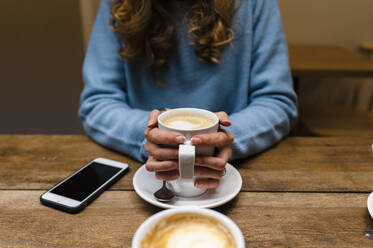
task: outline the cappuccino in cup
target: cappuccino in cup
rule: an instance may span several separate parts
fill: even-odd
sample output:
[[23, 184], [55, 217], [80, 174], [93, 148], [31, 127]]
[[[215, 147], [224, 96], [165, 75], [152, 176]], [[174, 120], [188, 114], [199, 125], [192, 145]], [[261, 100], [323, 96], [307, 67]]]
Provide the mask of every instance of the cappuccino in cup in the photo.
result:
[[174, 128], [178, 129], [193, 130], [204, 128], [211, 126], [215, 123], [215, 120], [207, 116], [201, 115], [202, 114], [184, 113], [178, 113], [180, 114], [176, 114], [165, 117], [162, 121], [164, 125]]
[[159, 212], [146, 220], [137, 230], [132, 241], [132, 248], [207, 248], [211, 247], [216, 248], [245, 248], [245, 241], [241, 231], [237, 225], [228, 217], [216, 211], [209, 209], [203, 209], [196, 207], [182, 207], [175, 209], [170, 209]]
[[197, 248], [201, 247], [206, 248], [234, 248], [236, 247], [234, 239], [232, 234], [226, 226], [225, 226], [219, 221], [214, 218], [194, 213], [180, 213], [165, 218], [158, 222], [144, 238], [141, 243], [141, 248], [166, 248], [170, 247], [179, 248], [191, 248], [189, 247]]

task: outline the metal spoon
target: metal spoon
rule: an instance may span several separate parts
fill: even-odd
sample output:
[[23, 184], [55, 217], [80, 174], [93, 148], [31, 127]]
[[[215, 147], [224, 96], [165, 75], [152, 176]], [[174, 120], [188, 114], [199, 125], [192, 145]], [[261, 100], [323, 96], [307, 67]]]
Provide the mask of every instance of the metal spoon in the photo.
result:
[[166, 181], [163, 181], [163, 186], [158, 190], [154, 193], [155, 198], [159, 201], [162, 202], [167, 202], [171, 200], [174, 196], [175, 195], [173, 191], [172, 191], [166, 187]]
[[364, 236], [370, 239], [373, 239], [373, 230], [366, 230], [362, 233], [364, 233]]

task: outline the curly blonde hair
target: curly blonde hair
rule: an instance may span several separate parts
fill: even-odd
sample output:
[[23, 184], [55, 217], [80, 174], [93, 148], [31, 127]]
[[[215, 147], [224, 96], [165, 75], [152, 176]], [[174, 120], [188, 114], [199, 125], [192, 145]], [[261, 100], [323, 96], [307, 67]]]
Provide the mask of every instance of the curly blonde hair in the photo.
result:
[[[170, 55], [173, 46], [175, 29], [171, 2], [176, 0], [114, 0], [111, 9], [112, 18], [111, 21], [111, 27], [114, 32], [118, 33], [125, 46], [119, 53], [126, 60], [140, 62], [151, 69], [154, 78], [154, 72], [158, 69], [163, 68], [167, 68]], [[194, 47], [195, 54], [200, 62], [208, 64], [213, 63], [218, 63], [226, 45], [233, 41], [234, 35], [232, 28], [233, 16], [234, 15], [233, 6], [235, 0], [195, 0], [192, 6], [185, 14], [185, 21], [188, 26], [188, 37], [189, 41]]]

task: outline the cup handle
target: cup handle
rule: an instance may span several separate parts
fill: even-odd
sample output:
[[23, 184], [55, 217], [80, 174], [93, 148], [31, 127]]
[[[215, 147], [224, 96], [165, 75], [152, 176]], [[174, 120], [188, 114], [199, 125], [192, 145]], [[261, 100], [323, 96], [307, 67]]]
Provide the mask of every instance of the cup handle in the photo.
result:
[[191, 145], [191, 143], [187, 141], [183, 144], [179, 145], [179, 156], [178, 154], [179, 162], [179, 178], [183, 180], [193, 180], [194, 174], [195, 154], [195, 146]]

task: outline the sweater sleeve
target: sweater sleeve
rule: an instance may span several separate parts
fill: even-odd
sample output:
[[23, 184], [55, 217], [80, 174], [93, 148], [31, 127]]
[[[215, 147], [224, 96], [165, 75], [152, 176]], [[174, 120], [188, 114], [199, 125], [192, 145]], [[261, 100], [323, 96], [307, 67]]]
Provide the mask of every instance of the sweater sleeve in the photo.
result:
[[84, 129], [89, 136], [97, 142], [102, 145], [126, 154], [140, 161], [145, 161], [147, 154], [143, 147], [145, 140], [143, 133], [146, 127], [147, 119], [149, 112], [138, 109], [134, 109], [129, 106], [127, 98], [125, 73], [122, 59], [118, 53], [121, 47], [121, 43], [119, 37], [115, 33], [111, 31], [109, 24], [111, 19], [109, 1], [105, 0], [101, 0], [100, 6], [92, 32], [83, 67], [83, 74], [84, 88], [81, 96], [79, 113], [79, 117]]
[[232, 160], [249, 156], [262, 151], [279, 142], [284, 136], [288, 135], [292, 127], [296, 124], [297, 110], [296, 104], [297, 98], [293, 88], [291, 76], [288, 61], [288, 53], [285, 38], [283, 33], [281, 19], [276, 0], [253, 0], [252, 55], [251, 70], [249, 86], [250, 85], [248, 106], [242, 110], [231, 115], [232, 126], [228, 128], [235, 136], [235, 140], [232, 146], [233, 153]]

